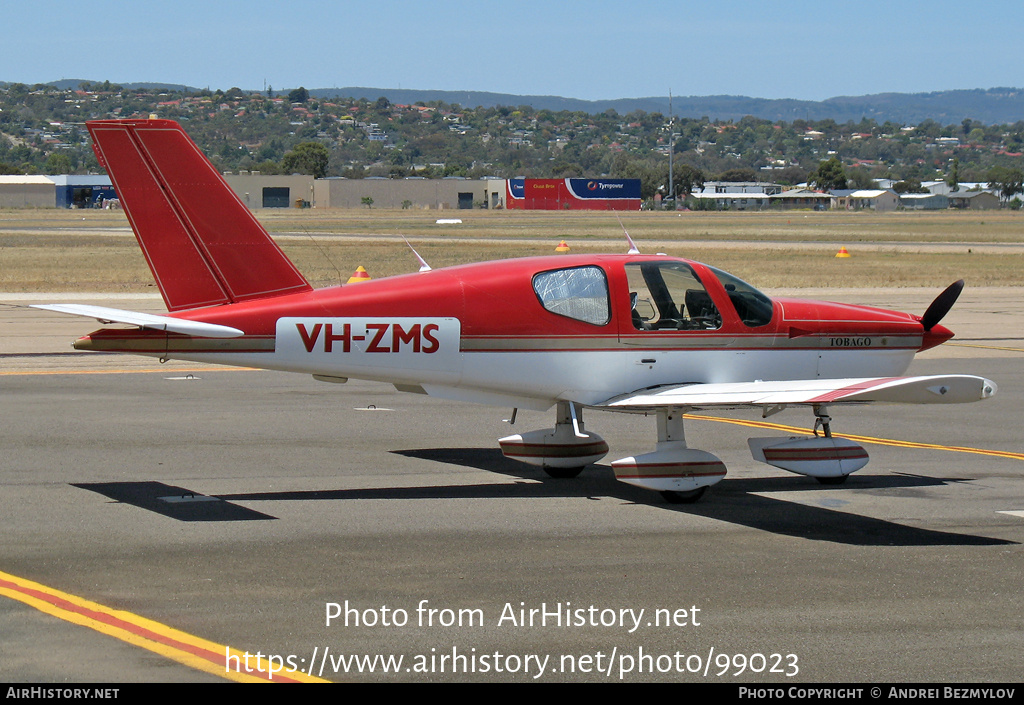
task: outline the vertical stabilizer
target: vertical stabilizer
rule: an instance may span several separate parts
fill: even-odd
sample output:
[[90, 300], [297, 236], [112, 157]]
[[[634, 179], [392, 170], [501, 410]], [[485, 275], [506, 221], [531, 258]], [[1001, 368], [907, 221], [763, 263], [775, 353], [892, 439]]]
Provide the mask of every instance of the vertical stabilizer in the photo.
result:
[[87, 122], [98, 160], [108, 173], [170, 312], [172, 311], [251, 300], [312, 289], [307, 282], [178, 123], [168, 120], [114, 120]]

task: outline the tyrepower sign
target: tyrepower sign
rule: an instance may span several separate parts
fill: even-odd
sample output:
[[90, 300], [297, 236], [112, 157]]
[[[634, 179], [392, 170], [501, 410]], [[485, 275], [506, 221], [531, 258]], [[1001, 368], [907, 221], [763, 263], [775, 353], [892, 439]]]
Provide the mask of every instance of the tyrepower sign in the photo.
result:
[[508, 180], [507, 208], [547, 210], [639, 210], [641, 203], [641, 183], [639, 179], [531, 179], [520, 178]]

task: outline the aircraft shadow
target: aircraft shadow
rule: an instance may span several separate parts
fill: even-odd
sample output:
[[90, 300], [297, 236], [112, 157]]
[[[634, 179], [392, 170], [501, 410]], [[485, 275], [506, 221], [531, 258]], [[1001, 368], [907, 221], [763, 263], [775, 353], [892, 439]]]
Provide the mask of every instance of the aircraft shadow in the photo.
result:
[[[507, 459], [496, 449], [458, 448], [431, 449], [392, 451], [398, 454], [481, 469], [513, 477], [539, 481], [544, 489], [538, 493], [536, 484], [517, 485], [514, 496], [557, 496], [610, 497], [640, 504], [655, 504], [665, 509], [728, 522], [782, 535], [854, 545], [874, 546], [1005, 545], [1015, 542], [1000, 539], [923, 529], [841, 511], [824, 506], [812, 506], [764, 496], [758, 493], [782, 492], [821, 492], [823, 488], [812, 478], [786, 477], [725, 479], [713, 487], [700, 502], [690, 505], [665, 505], [657, 494], [616, 481], [610, 466], [597, 465], [587, 468], [580, 477], [569, 480], [549, 478], [541, 471]], [[945, 480], [918, 475], [894, 474], [852, 476], [840, 489], [898, 490], [942, 485], [966, 480]], [[830, 497], [840, 507], [844, 501]], [[472, 489], [460, 486], [459, 491]]]
[[153, 481], [140, 482], [72, 483], [72, 486], [96, 492], [120, 503], [128, 504], [175, 519], [188, 522], [207, 522], [273, 520], [274, 517], [234, 504], [222, 498], [202, 495], [182, 487], [172, 486]]
[[610, 498], [741, 525], [768, 532], [812, 540], [864, 546], [977, 546], [1015, 544], [1006, 540], [917, 528], [838, 510], [846, 503], [835, 495], [835, 489], [892, 491], [937, 486], [966, 480], [946, 480], [907, 474], [853, 476], [840, 488], [832, 488], [823, 503], [835, 502], [835, 507], [809, 505], [760, 495], [771, 492], [824, 492], [812, 478], [784, 477], [725, 479], [713, 487], [700, 502], [689, 505], [666, 505], [658, 494], [616, 481], [609, 465], [590, 465], [579, 477], [571, 479], [550, 478], [539, 469], [505, 458], [497, 448], [437, 448], [391, 451], [397, 455], [478, 469], [519, 480], [513, 483], [239, 493], [193, 498], [190, 490], [154, 482], [89, 483], [72, 485], [182, 521], [229, 521], [264, 520], [276, 518], [235, 504], [241, 501], [302, 501], [388, 499], [392, 500], [545, 498], [554, 497]]

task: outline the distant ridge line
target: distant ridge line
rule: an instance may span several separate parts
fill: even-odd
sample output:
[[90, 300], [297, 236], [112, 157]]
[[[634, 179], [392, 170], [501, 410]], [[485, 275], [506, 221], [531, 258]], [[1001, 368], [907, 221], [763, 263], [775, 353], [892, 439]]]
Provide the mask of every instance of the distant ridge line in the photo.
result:
[[[738, 120], [747, 115], [766, 120], [791, 122], [796, 119], [817, 120], [832, 119], [839, 123], [869, 119], [916, 125], [930, 118], [943, 125], [962, 122], [966, 118], [988, 124], [1013, 123], [1024, 120], [1024, 88], [966, 89], [913, 94], [888, 93], [860, 96], [839, 96], [820, 101], [756, 98], [744, 96], [673, 96], [673, 111], [678, 117], [719, 120]], [[407, 104], [436, 101], [459, 104], [464, 107], [530, 106], [535, 109], [564, 110], [596, 114], [612, 109], [623, 115], [638, 110], [668, 114], [668, 96], [661, 96], [592, 101], [554, 96], [520, 95], [475, 91], [455, 91], [345, 87], [325, 89], [310, 89], [310, 94], [320, 98], [339, 97], [374, 100], [383, 96], [393, 103]]]
[[[832, 119], [838, 123], [857, 122], [865, 118], [881, 123], [888, 121], [915, 125], [930, 119], [943, 125], [954, 124], [969, 119], [986, 124], [1011, 124], [1024, 120], [1024, 88], [997, 87], [985, 89], [962, 89], [922, 93], [883, 93], [859, 96], [837, 96], [821, 101], [759, 98], [726, 95], [706, 96], [673, 96], [673, 111], [677, 117], [736, 121], [748, 116], [766, 120], [791, 122], [798, 119], [813, 121]], [[547, 95], [522, 95], [481, 91], [463, 91], [354, 87], [308, 89], [311, 96], [322, 98], [340, 97], [373, 100], [383, 97], [393, 103], [406, 104], [439, 101], [468, 108], [506, 106], [510, 107], [529, 106], [536, 110], [569, 111], [597, 114], [611, 109], [622, 115], [639, 110], [668, 114], [668, 96], [593, 100], [587, 100]], [[125, 88], [196, 92], [203, 89], [174, 84], [152, 82], [118, 83]], [[63, 89], [76, 88], [84, 79], [65, 79], [47, 84]], [[276, 89], [275, 96], [286, 96], [290, 89]]]

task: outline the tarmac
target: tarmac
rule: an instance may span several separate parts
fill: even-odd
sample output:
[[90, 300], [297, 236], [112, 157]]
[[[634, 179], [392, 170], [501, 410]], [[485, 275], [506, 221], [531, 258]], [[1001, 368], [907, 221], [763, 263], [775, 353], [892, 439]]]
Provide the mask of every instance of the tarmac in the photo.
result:
[[[574, 480], [557, 479], [502, 457], [495, 440], [510, 433], [509, 411], [404, 394], [376, 383], [323, 384], [305, 376], [74, 352], [70, 341], [98, 327], [88, 320], [27, 308], [25, 304], [74, 300], [134, 310], [164, 311], [157, 296], [1, 295], [0, 572], [243, 652], [276, 655], [334, 681], [647, 682], [721, 683], [1018, 682], [1024, 669], [1024, 447], [1018, 415], [1024, 388], [1024, 298], [1017, 289], [968, 289], [943, 323], [959, 334], [952, 342], [919, 355], [909, 373], [973, 373], [996, 380], [1000, 392], [987, 402], [958, 406], [833, 408], [833, 432], [867, 437], [871, 463], [842, 486], [830, 487], [751, 461], [745, 438], [774, 433], [737, 424], [762, 420], [757, 412], [687, 420], [687, 442], [722, 457], [730, 474], [694, 505], [666, 505], [659, 495], [614, 481], [610, 460], [654, 449], [654, 419], [587, 411], [587, 426], [607, 439], [612, 453]], [[216, 682], [225, 676], [0, 594], [0, 682]], [[938, 291], [892, 289], [779, 292], [922, 312]], [[519, 412], [516, 431], [551, 426], [552, 413]], [[763, 421], [809, 428], [812, 415], [793, 408]]]

